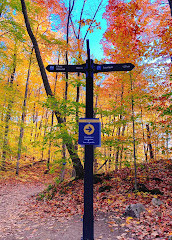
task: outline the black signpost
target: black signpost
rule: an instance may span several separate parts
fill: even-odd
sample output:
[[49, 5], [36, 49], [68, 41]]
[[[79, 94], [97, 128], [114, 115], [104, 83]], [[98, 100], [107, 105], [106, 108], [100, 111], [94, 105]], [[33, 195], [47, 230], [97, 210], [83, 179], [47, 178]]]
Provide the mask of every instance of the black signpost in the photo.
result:
[[[130, 63], [118, 64], [94, 64], [92, 58], [91, 60], [90, 55], [89, 40], [87, 40], [87, 57], [86, 64], [78, 65], [49, 65], [45, 68], [50, 72], [80, 72], [86, 74], [86, 117], [87, 121], [93, 119], [93, 74], [101, 72], [120, 71], [131, 71], [134, 67], [134, 65]], [[93, 172], [94, 150], [94, 145], [87, 144], [89, 145], [85, 145], [85, 156], [84, 173], [85, 171], [84, 178], [84, 206], [83, 227], [83, 240], [94, 240], [94, 229], [93, 206]]]
[[[83, 227], [83, 240], [89, 239], [92, 240], [94, 239], [94, 229], [93, 208], [93, 171], [94, 151], [94, 145], [85, 145], [85, 151], [84, 178], [84, 206]], [[93, 62], [90, 58], [90, 53], [89, 42], [87, 39], [87, 50], [86, 71], [86, 118], [93, 118]]]

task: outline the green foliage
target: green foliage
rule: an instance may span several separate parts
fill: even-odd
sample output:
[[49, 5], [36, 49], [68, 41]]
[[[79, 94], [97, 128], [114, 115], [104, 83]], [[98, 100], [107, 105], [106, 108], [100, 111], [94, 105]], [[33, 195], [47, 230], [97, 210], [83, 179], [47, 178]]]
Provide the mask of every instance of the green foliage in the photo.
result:
[[130, 168], [131, 166], [131, 162], [130, 162], [127, 160], [126, 159], [123, 163], [125, 167]]
[[[21, 2], [18, 0], [11, 0], [9, 6], [15, 11], [19, 11], [20, 13], [22, 9], [21, 6]], [[29, 5], [28, 1], [26, 2], [27, 6], [27, 8], [30, 4]]]
[[76, 113], [76, 109], [84, 108], [86, 106], [82, 103], [76, 103], [78, 102], [62, 99], [57, 99], [54, 97], [48, 97], [46, 102], [43, 103], [43, 107], [46, 107], [54, 111], [60, 112], [61, 116], [64, 117], [65, 117], [77, 114]]
[[56, 45], [60, 45], [61, 46], [62, 45], [63, 47], [64, 44], [62, 40], [61, 39], [57, 39], [52, 37], [49, 38], [49, 36], [47, 36], [44, 34], [39, 34], [40, 38], [46, 42], [46, 43], [52, 45], [50, 44]]
[[53, 189], [54, 186], [51, 184], [50, 183], [46, 190], [49, 192], [49, 191]]
[[172, 114], [172, 105], [171, 105], [165, 109], [162, 114], [162, 116], [169, 115], [171, 116]]
[[55, 179], [55, 184], [58, 185], [62, 182], [61, 181], [57, 176]]
[[42, 200], [45, 198], [45, 194], [44, 193], [40, 193], [39, 196], [38, 195], [36, 199], [41, 201]]

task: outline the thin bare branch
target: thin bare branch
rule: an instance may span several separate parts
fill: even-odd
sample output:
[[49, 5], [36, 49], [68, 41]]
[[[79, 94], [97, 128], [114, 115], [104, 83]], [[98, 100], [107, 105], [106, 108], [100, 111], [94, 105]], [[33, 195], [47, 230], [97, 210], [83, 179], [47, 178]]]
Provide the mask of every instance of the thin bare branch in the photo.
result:
[[81, 12], [80, 17], [79, 25], [78, 34], [78, 39], [79, 39], [81, 28], [81, 22], [84, 9], [86, 0], [84, 0]]
[[83, 44], [81, 45], [83, 45], [88, 33], [88, 32], [90, 29], [93, 23], [99, 9], [103, 2], [103, 0], [101, 0], [101, 1], [98, 6], [96, 11], [90, 24], [83, 39]]

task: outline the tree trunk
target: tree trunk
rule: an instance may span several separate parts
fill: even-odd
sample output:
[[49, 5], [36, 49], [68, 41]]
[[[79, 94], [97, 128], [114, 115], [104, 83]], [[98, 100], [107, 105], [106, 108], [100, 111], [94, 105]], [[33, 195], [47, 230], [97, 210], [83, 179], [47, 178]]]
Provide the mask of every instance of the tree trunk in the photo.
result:
[[[66, 65], [68, 65], [68, 54], [69, 38], [69, 28], [70, 16], [73, 9], [74, 4], [74, 0], [73, 3], [73, 5], [71, 9], [71, 4], [70, 0], [69, 1], [69, 6], [68, 19], [67, 23], [66, 36], [66, 45], [67, 43], [66, 50], [67, 48], [66, 53]], [[65, 102], [65, 107], [64, 111], [65, 111], [64, 123], [66, 123], [66, 110], [67, 106], [68, 92], [68, 78], [69, 80], [68, 72], [66, 72], [66, 76], [65, 83], [66, 81], [65, 88], [64, 98]], [[62, 150], [62, 158], [64, 163], [66, 163], [66, 146], [64, 141], [63, 139]], [[64, 164], [63, 166], [65, 166]]]
[[[26, 28], [34, 47], [37, 60], [40, 70], [42, 78], [44, 85], [45, 90], [48, 97], [51, 96], [55, 100], [51, 89], [49, 83], [47, 76], [41, 56], [38, 44], [36, 39], [31, 29], [30, 24], [27, 13], [26, 5], [24, 0], [21, 0], [22, 10], [25, 22]], [[73, 163], [73, 165], [76, 171], [76, 177], [79, 178], [83, 178], [84, 174], [83, 166], [82, 165], [79, 157], [74, 148], [74, 143], [73, 145], [72, 139], [67, 130], [62, 130], [65, 131], [65, 136], [66, 136], [64, 140], [69, 153]], [[57, 120], [60, 125], [65, 122], [61, 116], [60, 112], [56, 111], [55, 112], [55, 113]]]
[[167, 126], [166, 135], [166, 146], [167, 156], [167, 160], [169, 160], [169, 131]]
[[[123, 151], [124, 147], [122, 142], [122, 144], [120, 154], [120, 170], [122, 167], [122, 163]], [[124, 132], [125, 132], [126, 125], [123, 125], [122, 132], [122, 136], [124, 136]]]
[[[172, 0], [168, 0], [170, 8], [171, 16], [172, 18]], [[171, 64], [172, 62], [172, 55], [170, 56], [171, 58]]]
[[119, 140], [121, 128], [119, 126], [117, 134], [117, 143], [118, 141], [117, 145], [118, 143], [117, 147], [115, 161], [115, 171], [119, 170], [118, 169], [119, 153], [120, 148], [119, 145], [120, 144]]
[[[48, 173], [50, 169], [50, 165], [51, 153], [51, 149], [52, 141], [50, 137], [49, 143], [48, 156], [47, 163], [47, 167]], [[54, 112], [52, 112], [51, 119], [51, 124], [50, 132], [51, 134], [52, 130], [54, 123]]]
[[132, 113], [132, 117], [133, 133], [133, 150], [134, 162], [135, 178], [135, 190], [137, 190], [137, 170], [136, 157], [136, 153], [135, 138], [135, 127], [134, 112], [134, 105], [133, 90], [133, 84], [131, 74], [130, 72], [131, 89], [131, 97]]
[[[43, 134], [43, 143], [44, 145], [44, 140], [47, 132], [48, 122], [49, 115], [48, 114], [48, 110], [46, 110], [45, 117], [44, 131]], [[41, 158], [43, 161], [44, 155], [44, 146], [42, 149], [42, 154]]]
[[[47, 167], [48, 172], [50, 169], [50, 165], [51, 153], [51, 149], [52, 141], [50, 137], [49, 144], [48, 154]], [[52, 112], [51, 119], [51, 124], [50, 132], [51, 134], [52, 130], [54, 123], [54, 112]], [[54, 90], [54, 96], [56, 91], [57, 81], [58, 73], [56, 73], [55, 81]], [[58, 65], [59, 63], [60, 54], [58, 57]]]
[[145, 138], [144, 129], [143, 120], [142, 107], [140, 103], [141, 115], [141, 121], [142, 129], [143, 143], [145, 158], [146, 164], [147, 162], [147, 151], [145, 142]]
[[150, 135], [151, 137], [149, 126], [149, 124], [146, 124], [147, 134], [148, 147], [149, 149], [150, 155], [150, 159], [153, 160], [154, 158], [153, 150], [151, 142], [151, 138]]
[[[12, 107], [13, 103], [12, 97], [10, 95], [9, 103], [8, 103], [6, 115], [5, 120], [5, 128], [3, 144], [2, 151], [2, 162], [1, 169], [4, 170], [5, 170], [6, 166], [5, 165], [7, 150], [8, 142], [9, 123], [11, 116]], [[15, 73], [16, 69], [16, 52], [14, 55], [13, 67], [13, 71], [9, 80], [9, 82], [11, 90], [12, 90], [12, 89], [14, 78]]]
[[26, 83], [25, 90], [25, 94], [23, 103], [22, 112], [21, 123], [19, 139], [18, 146], [17, 160], [16, 169], [16, 175], [20, 174], [19, 173], [19, 164], [21, 155], [22, 143], [24, 131], [24, 126], [26, 114], [26, 106], [27, 102], [28, 90], [30, 74], [31, 64], [32, 61], [33, 47], [31, 53], [30, 57], [28, 71]]
[[172, 0], [168, 0], [169, 2], [169, 3], [171, 14], [172, 17]]
[[[119, 126], [117, 134], [117, 140], [118, 142], [116, 154], [115, 167], [116, 172], [118, 169], [119, 154], [120, 148], [120, 140], [119, 140], [121, 132], [121, 126]], [[124, 85], [122, 81], [121, 88], [121, 94], [120, 105], [121, 109], [120, 109], [122, 113], [123, 105], [123, 99], [124, 89]], [[123, 119], [121, 112], [119, 117], [120, 125], [121, 123], [122, 117]]]

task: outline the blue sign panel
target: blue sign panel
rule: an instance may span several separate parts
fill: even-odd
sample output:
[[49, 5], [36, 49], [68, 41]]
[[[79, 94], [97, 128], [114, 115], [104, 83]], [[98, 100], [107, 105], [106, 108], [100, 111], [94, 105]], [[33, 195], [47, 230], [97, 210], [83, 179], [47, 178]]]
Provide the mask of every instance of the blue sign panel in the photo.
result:
[[86, 118], [83, 118], [79, 119], [79, 138], [78, 143], [81, 145], [92, 145], [101, 146], [101, 124], [98, 118], [92, 118], [90, 119]]

